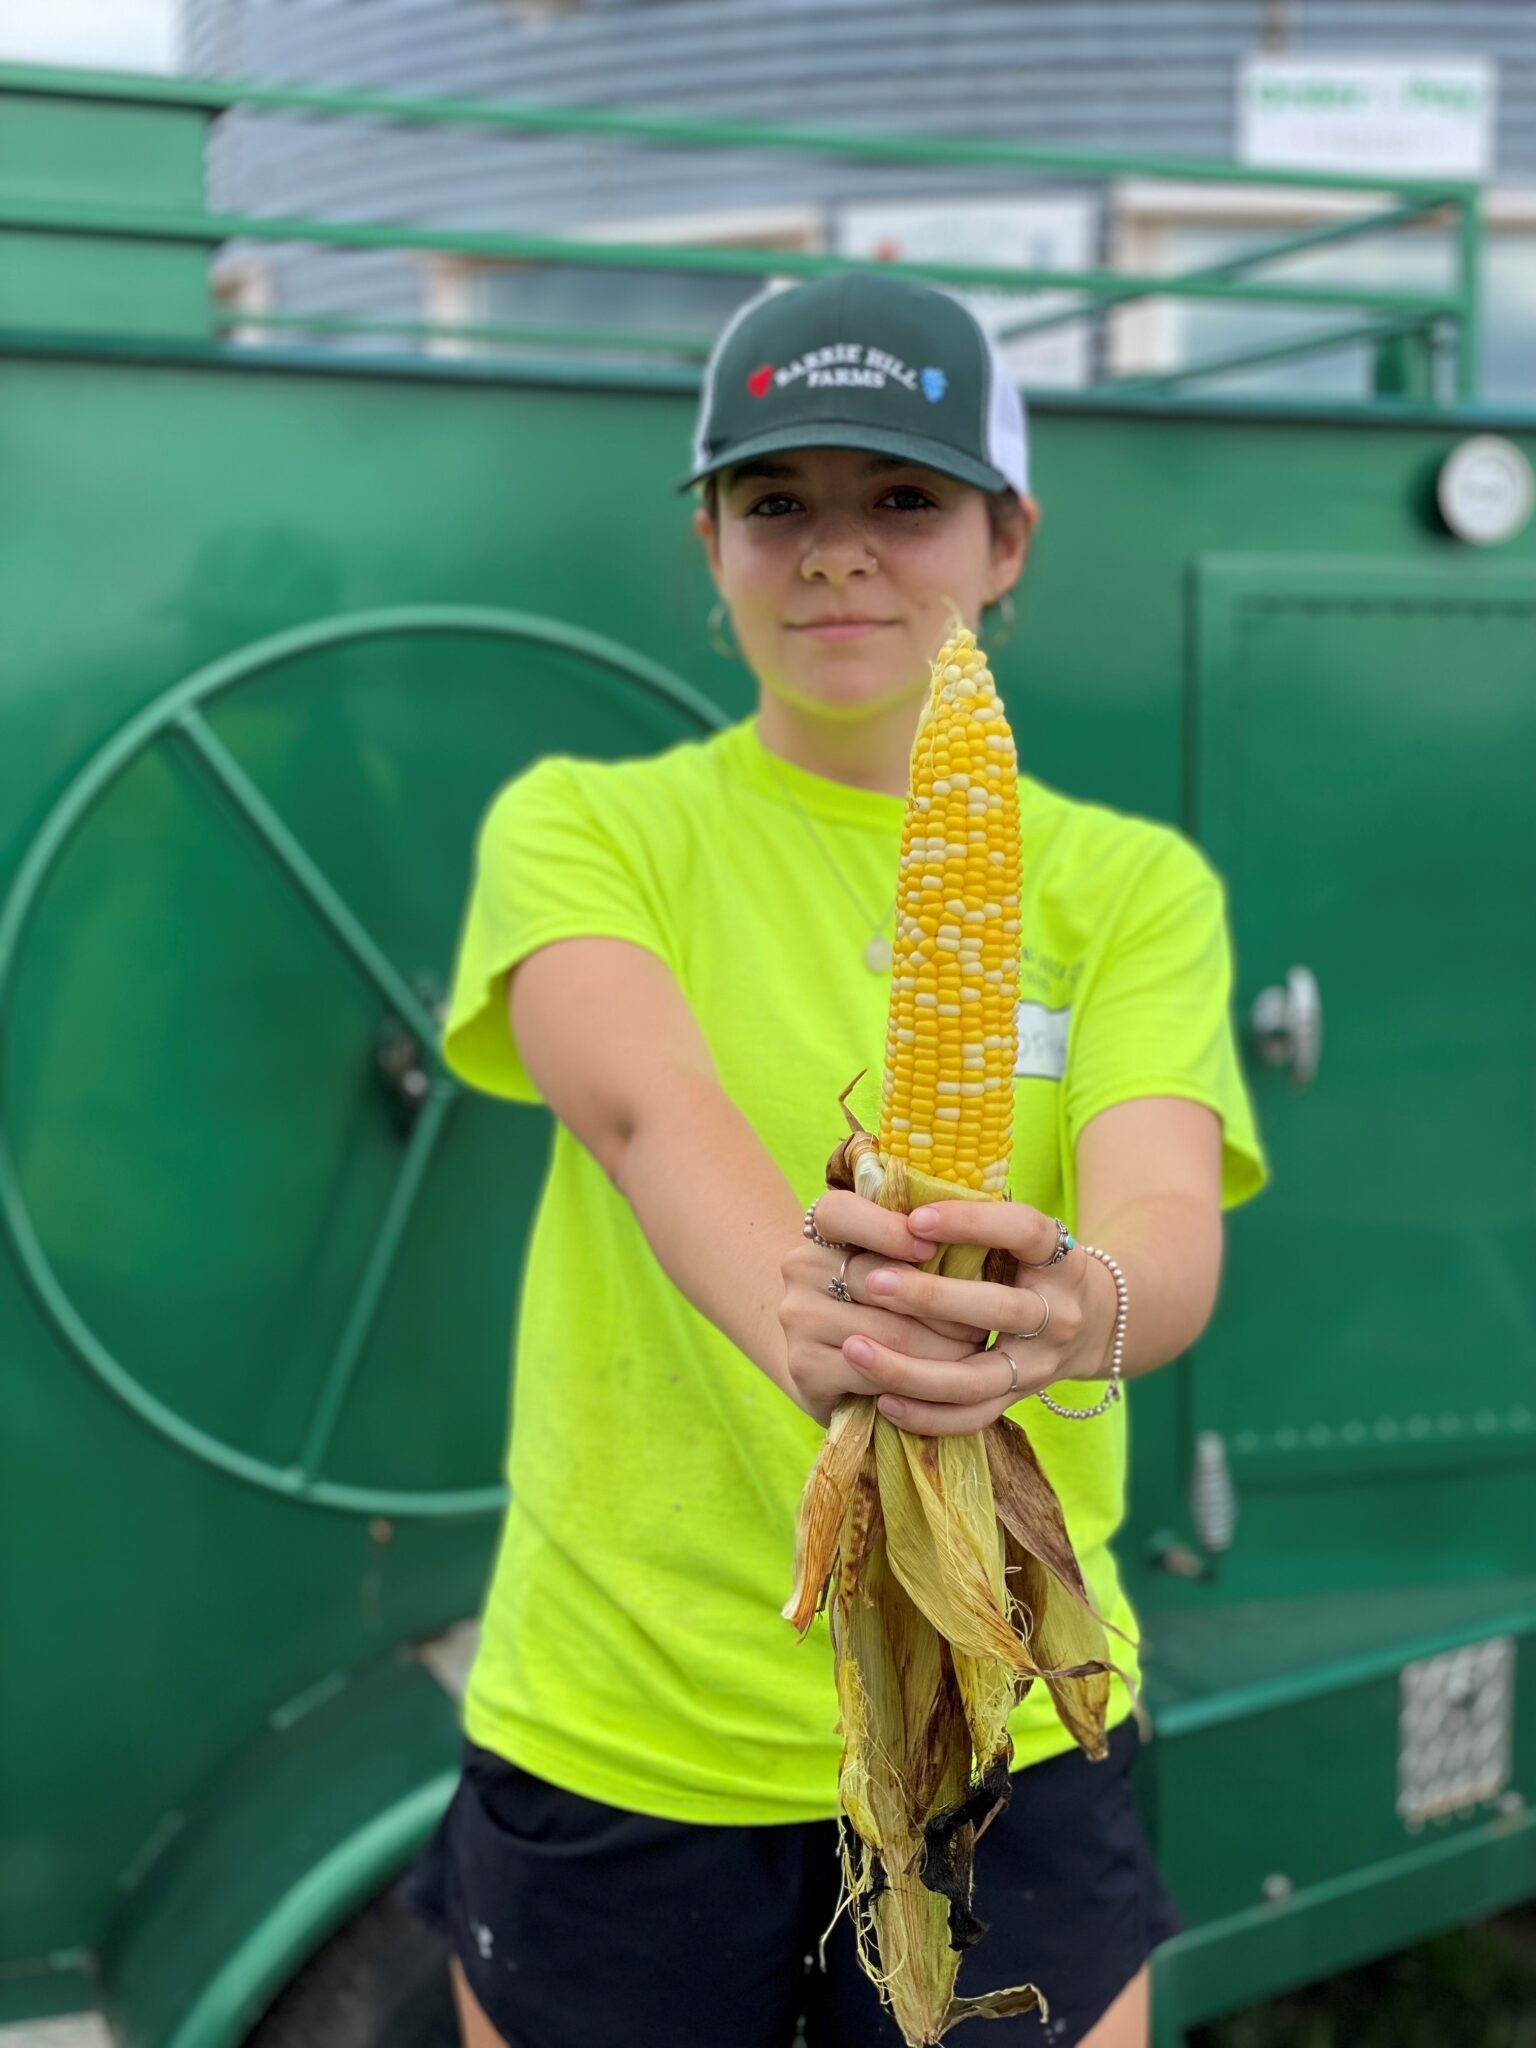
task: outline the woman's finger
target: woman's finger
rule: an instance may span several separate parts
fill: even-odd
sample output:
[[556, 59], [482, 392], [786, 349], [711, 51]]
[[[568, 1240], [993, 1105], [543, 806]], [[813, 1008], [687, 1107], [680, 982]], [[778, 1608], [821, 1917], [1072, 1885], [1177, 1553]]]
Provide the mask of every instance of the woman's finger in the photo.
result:
[[957, 1200], [921, 1205], [906, 1221], [914, 1235], [944, 1243], [962, 1243], [1008, 1250], [1024, 1264], [1042, 1264], [1053, 1256], [1059, 1241], [1056, 1219], [1029, 1205], [1012, 1201], [970, 1202]]
[[[939, 1319], [932, 1320], [916, 1317], [893, 1316], [894, 1348], [912, 1351], [915, 1347], [913, 1332], [926, 1331], [947, 1343], [962, 1343], [968, 1351], [982, 1349], [990, 1333], [990, 1326], [961, 1324]], [[874, 1308], [874, 1313], [888, 1313]], [[917, 1347], [921, 1356], [920, 1339]]]
[[983, 1431], [997, 1421], [1019, 1397], [1011, 1396], [1004, 1400], [996, 1400], [970, 1407], [926, 1403], [883, 1396], [878, 1405], [890, 1421], [910, 1433], [925, 1436], [963, 1435]]
[[[1011, 1286], [978, 1281], [964, 1281], [865, 1258], [858, 1297], [931, 1323], [935, 1320], [1024, 1337], [1038, 1331], [1046, 1318], [1046, 1297], [1036, 1284], [1023, 1278]], [[1080, 1327], [1081, 1313], [1075, 1292], [1055, 1289], [1048, 1326], [1057, 1338], [1069, 1342]]]
[[830, 1242], [871, 1250], [882, 1257], [920, 1263], [932, 1255], [937, 1246], [913, 1232], [906, 1217], [850, 1192], [832, 1189], [818, 1198], [814, 1206], [814, 1223], [819, 1235]]
[[956, 1362], [931, 1362], [897, 1351], [862, 1333], [844, 1340], [842, 1355], [864, 1378], [870, 1390], [926, 1405], [957, 1406], [968, 1410], [991, 1404], [996, 1412], [1051, 1382], [1052, 1368], [1048, 1361], [1037, 1366], [1027, 1358], [1018, 1361], [1018, 1386], [1011, 1388], [1009, 1360], [995, 1352], [976, 1352]]
[[[871, 1306], [864, 1306], [859, 1309], [858, 1328], [869, 1332], [894, 1351], [916, 1358], [944, 1360], [948, 1365], [985, 1347], [989, 1331], [968, 1326], [927, 1324], [920, 1319], [898, 1316]], [[839, 1342], [847, 1332], [846, 1327], [839, 1332]]]
[[[843, 1282], [855, 1304], [887, 1313], [892, 1319], [892, 1330], [897, 1316], [917, 1321], [942, 1339], [963, 1342], [973, 1349], [997, 1325], [958, 1319], [951, 1315], [921, 1315], [896, 1295], [877, 1301], [868, 1290], [868, 1279], [875, 1272], [889, 1273], [898, 1270], [906, 1277], [927, 1278], [906, 1267], [894, 1269], [878, 1254], [858, 1252], [849, 1254], [845, 1261], [839, 1254], [839, 1268]], [[903, 1348], [898, 1336], [896, 1348]]]

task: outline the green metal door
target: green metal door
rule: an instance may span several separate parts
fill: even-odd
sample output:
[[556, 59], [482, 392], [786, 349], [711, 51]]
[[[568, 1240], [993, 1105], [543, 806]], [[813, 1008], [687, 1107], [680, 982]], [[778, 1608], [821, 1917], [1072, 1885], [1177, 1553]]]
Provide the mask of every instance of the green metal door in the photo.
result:
[[[1235, 1545], [1230, 1568], [1247, 1591], [1337, 1584], [1340, 1540], [1353, 1537], [1355, 1583], [1531, 1567], [1536, 1525], [1511, 1510], [1536, 1448], [1536, 918], [1536, 577], [1514, 565], [1470, 564], [1443, 567], [1357, 560], [1206, 558], [1195, 575], [1196, 685], [1192, 711], [1193, 829], [1229, 882], [1238, 963], [1235, 998], [1275, 1178], [1264, 1202], [1234, 1219], [1221, 1313], [1193, 1362], [1193, 1422], [1221, 1436], [1250, 1540]], [[1408, 1476], [1433, 1472], [1463, 1488], [1470, 1515], [1433, 1513]]]

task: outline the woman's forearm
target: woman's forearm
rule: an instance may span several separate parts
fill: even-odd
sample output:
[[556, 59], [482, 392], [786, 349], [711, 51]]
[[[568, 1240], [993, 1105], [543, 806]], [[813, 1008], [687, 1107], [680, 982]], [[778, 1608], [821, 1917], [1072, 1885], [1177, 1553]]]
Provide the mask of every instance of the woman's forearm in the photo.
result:
[[648, 1242], [667, 1275], [689, 1301], [793, 1399], [798, 1399], [787, 1373], [787, 1347], [778, 1312], [783, 1289], [781, 1262], [800, 1236], [801, 1202], [739, 1109], [711, 1076], [681, 1071], [651, 1097], [611, 1169], [614, 1183], [629, 1202]]
[[[1208, 1204], [1176, 1193], [1144, 1197], [1092, 1222], [1080, 1235], [1113, 1256], [1125, 1276], [1129, 1306], [1122, 1370], [1127, 1378], [1151, 1371], [1187, 1351], [1207, 1326], [1215, 1303], [1221, 1265], [1222, 1231], [1219, 1214], [1213, 1221]], [[1091, 1304], [1102, 1337], [1100, 1377], [1108, 1377], [1110, 1349], [1118, 1306], [1118, 1293], [1112, 1273], [1098, 1260], [1090, 1258]]]

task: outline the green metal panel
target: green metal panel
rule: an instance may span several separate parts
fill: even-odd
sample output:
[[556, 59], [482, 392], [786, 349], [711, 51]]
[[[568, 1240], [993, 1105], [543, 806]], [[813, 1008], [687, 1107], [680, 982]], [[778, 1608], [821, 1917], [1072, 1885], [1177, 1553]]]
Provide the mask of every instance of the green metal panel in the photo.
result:
[[[1189, 1688], [1187, 1704], [1165, 1706], [1147, 1759], [1144, 1791], [1163, 1869], [1189, 1924], [1156, 1958], [1156, 2001], [1171, 2045], [1185, 2027], [1404, 1946], [1437, 1929], [1493, 1913], [1536, 1894], [1536, 1813], [1517, 1791], [1432, 1822], [1406, 1825], [1396, 1812], [1400, 1662], [1451, 1643], [1513, 1632], [1519, 1645], [1512, 1783], [1529, 1788], [1536, 1773], [1536, 1704], [1527, 1697], [1536, 1665], [1536, 1579], [1366, 1599], [1358, 1595], [1237, 1606], [1207, 1620], [1162, 1618], [1160, 1695]], [[1270, 1684], [1250, 1686], [1246, 1700], [1222, 1695], [1236, 1659], [1250, 1671], [1269, 1663]]]
[[[1190, 822], [1228, 881], [1238, 959], [1237, 1015], [1300, 962], [1318, 977], [1324, 1017], [1320, 1066], [1308, 1086], [1256, 1062], [1249, 1069], [1276, 1181], [1265, 1200], [1232, 1220], [1220, 1312], [1183, 1371], [1186, 1426], [1223, 1439], [1236, 1489], [1239, 1539], [1202, 1580], [1147, 1592], [1147, 1689], [1159, 1729], [1143, 1787], [1162, 1863], [1191, 1927], [1158, 1958], [1158, 2008], [1186, 2025], [1516, 1901], [1536, 1890], [1536, 1826], [1521, 1802], [1444, 1819], [1416, 1838], [1396, 1812], [1400, 1668], [1456, 1645], [1505, 1635], [1521, 1643], [1512, 1787], [1536, 1783], [1536, 1518], [1529, 1509], [1536, 1450], [1536, 1179], [1530, 1143], [1536, 1087], [1530, 1030], [1536, 931], [1515, 909], [1536, 894], [1536, 817], [1529, 796], [1536, 741], [1536, 575], [1507, 563], [1275, 555], [1202, 556], [1191, 564]], [[1192, 1517], [1168, 1503], [1181, 1534]]]
[[[1233, 1592], [1282, 1572], [1288, 1589], [1340, 1584], [1333, 1546], [1372, 1556], [1369, 1579], [1412, 1581], [1450, 1565], [1536, 1571], [1536, 1515], [1508, 1517], [1536, 1467], [1536, 1395], [1530, 1345], [1536, 1322], [1536, 1071], [1529, 1024], [1536, 979], [1536, 922], [1515, 907], [1536, 902], [1536, 572], [1474, 562], [1433, 566], [1378, 559], [1204, 559], [1198, 564], [1197, 831], [1230, 884], [1240, 968], [1238, 1014], [1299, 961], [1318, 977], [1324, 1018], [1321, 1063], [1305, 1090], [1272, 1069], [1253, 1077], [1277, 1182], [1233, 1244], [1219, 1329], [1198, 1348], [1194, 1421], [1225, 1436], [1239, 1495], [1282, 1490], [1301, 1534], [1259, 1558], [1233, 1556]], [[1414, 1510], [1415, 1478], [1456, 1469], [1481, 1482], [1453, 1531]]]
[[205, 140], [209, 116], [203, 111], [172, 106], [91, 104], [77, 100], [50, 102], [7, 89], [0, 78], [0, 189], [15, 198], [105, 201], [117, 206], [134, 204], [178, 206], [202, 202]]
[[[1519, 1642], [1526, 1683], [1536, 1656], [1536, 1578], [1486, 1580], [1470, 1587], [1425, 1585], [1367, 1596], [1354, 1591], [1316, 1597], [1227, 1603], [1217, 1614], [1164, 1613], [1151, 1629], [1157, 1733], [1148, 1753], [1160, 1854], [1185, 1916], [1200, 1925], [1265, 1902], [1275, 1878], [1284, 1897], [1425, 1846], [1490, 1818], [1487, 1809], [1411, 1828], [1397, 1811], [1399, 1674], [1405, 1663], [1506, 1635]], [[1536, 1763], [1536, 1706], [1521, 1699], [1522, 1677], [1517, 1671], [1514, 1780], [1526, 1784]]]
[[[137, 1388], [205, 1441], [127, 1408], [46, 1304], [22, 1291], [14, 1237], [0, 1277], [10, 1338], [4, 1489], [19, 1526], [55, 1529], [48, 1569], [4, 1590], [20, 1639], [48, 1647], [3, 1689], [4, 1924], [8, 1963], [98, 1943], [118, 1879], [173, 1813], [202, 1795], [286, 1695], [475, 1610], [495, 1521], [463, 1510], [496, 1499], [506, 1414], [506, 1345], [526, 1217], [542, 1167], [546, 1127], [533, 1113], [466, 1102], [432, 1163], [322, 1471], [359, 1494], [342, 1516], [236, 1481], [220, 1444], [283, 1471], [303, 1445], [401, 1176], [406, 1139], [376, 1065], [379, 1031], [399, 1010], [322, 921], [177, 728], [131, 747], [46, 866], [7, 989], [4, 1081], [18, 1186], [67, 1298]], [[5, 866], [15, 869], [105, 744], [154, 707], [198, 697], [207, 727], [295, 834], [407, 986], [443, 987], [478, 813], [498, 782], [541, 749], [648, 751], [700, 726], [685, 694], [669, 703], [585, 651], [579, 602], [538, 641], [489, 632], [479, 613], [519, 592], [543, 612], [571, 543], [546, 529], [540, 480], [519, 453], [519, 424], [482, 391], [429, 391], [413, 425], [409, 389], [321, 380], [141, 376], [54, 365], [41, 386], [13, 363], [0, 402], [9, 491], [7, 595], [27, 594], [6, 641]], [[478, 606], [462, 630], [300, 639], [275, 663], [270, 634], [407, 595]], [[669, 563], [618, 560], [600, 585], [610, 603], [643, 576], [662, 646]], [[216, 697], [175, 688], [217, 656], [243, 651], [247, 674]], [[41, 538], [38, 507], [76, 539], [73, 558]], [[377, 1492], [452, 1495], [426, 1516]], [[80, 563], [104, 565], [80, 604]]]
[[391, 1658], [350, 1677], [336, 1674], [274, 1721], [188, 1812], [180, 1813], [132, 1874], [102, 1957], [108, 2008], [122, 2048], [233, 2048], [320, 1942], [391, 1879], [437, 1821], [451, 1793], [459, 1745], [453, 1704], [416, 1661]]
[[[204, 151], [208, 117], [199, 111], [168, 106], [52, 103], [0, 88], [0, 209], [63, 206], [117, 210], [139, 206], [174, 210], [202, 203]], [[0, 328], [114, 335], [203, 336], [209, 333], [210, 304], [206, 258], [199, 249], [148, 240], [125, 244], [109, 233], [59, 236], [20, 228], [0, 232]]]
[[[203, 1434], [281, 1473], [302, 1449], [400, 1180], [409, 1132], [378, 1070], [379, 1031], [444, 985], [480, 806], [508, 772], [550, 746], [613, 753], [658, 747], [698, 719], [622, 682], [567, 644], [406, 632], [265, 642], [308, 625], [410, 606], [492, 608], [594, 633], [675, 674], [731, 716], [747, 706], [747, 678], [707, 649], [708, 577], [670, 480], [681, 469], [693, 399], [687, 378], [377, 369], [13, 346], [0, 389], [0, 689], [13, 742], [0, 756], [0, 864], [16, 873], [104, 749], [211, 664], [230, 686], [122, 760], [41, 875], [4, 994], [2, 1071], [17, 1184], [67, 1296], [137, 1385]], [[465, 1504], [494, 1495], [506, 1409], [505, 1350], [523, 1228], [542, 1162], [543, 1124], [532, 1114], [466, 1098], [443, 1129], [319, 1468], [354, 1497], [287, 1492], [124, 1403], [23, 1272], [14, 1235], [0, 1264], [0, 1318], [11, 1335], [0, 1438], [11, 1527], [49, 1531], [44, 1570], [13, 1544], [0, 1557], [0, 1602], [25, 1656], [0, 1690], [0, 1916], [9, 1968], [87, 1956], [123, 1928], [119, 1881], [157, 1856], [170, 1817], [212, 1800], [281, 1704], [477, 1608], [496, 1524]], [[1206, 829], [1193, 795], [1189, 679], [1216, 701], [1187, 591], [1191, 565], [1212, 555], [1391, 560], [1417, 585], [1460, 577], [1486, 660], [1508, 659], [1476, 562], [1426, 514], [1426, 480], [1459, 434], [1454, 423], [1094, 403], [1037, 405], [1033, 456], [1044, 515], [1013, 640], [997, 657], [1027, 766], [1070, 792]], [[1160, 1713], [1223, 1697], [1221, 1710], [1168, 1735], [1151, 1790], [1179, 1882], [1200, 1860], [1199, 1803], [1214, 1804], [1201, 1744], [1258, 1718], [1278, 1783], [1305, 1787], [1312, 1726], [1265, 1698], [1275, 1667], [1266, 1600], [1314, 1600], [1342, 1574], [1365, 1622], [1407, 1544], [1447, 1597], [1431, 1626], [1376, 1639], [1373, 1677], [1328, 1676], [1367, 1702], [1366, 1743], [1390, 1744], [1390, 1670], [1447, 1631], [1462, 1590], [1532, 1572], [1518, 1529], [1530, 1475], [1520, 1458], [1468, 1465], [1443, 1437], [1343, 1486], [1263, 1489], [1245, 1466], [1239, 1546], [1210, 1581], [1172, 1580], [1142, 1557], [1158, 1528], [1187, 1529], [1189, 1431], [1213, 1410], [1229, 1315], [1242, 1318], [1244, 1373], [1262, 1391], [1296, 1370], [1293, 1296], [1350, 1298], [1336, 1243], [1280, 1261], [1259, 1245], [1280, 1190], [1231, 1219], [1232, 1290], [1201, 1353], [1135, 1390], [1136, 1480], [1125, 1553], [1150, 1634], [1149, 1690]], [[391, 992], [251, 821], [270, 806], [399, 979]], [[1245, 993], [1272, 975], [1247, 922], [1283, 899], [1276, 879], [1239, 858], [1233, 904]], [[1298, 1153], [1268, 1080], [1255, 1072], [1267, 1136], [1288, 1168]], [[1297, 1611], [1285, 1668], [1315, 1668], [1314, 1612]], [[451, 1497], [418, 1514], [379, 1513], [374, 1489]], [[1517, 595], [1536, 558], [1531, 531], [1501, 553]]]
[[66, 239], [23, 231], [0, 231], [0, 323], [17, 330], [41, 325], [34, 308], [46, 306], [49, 323], [75, 333], [155, 336], [208, 333], [210, 321], [206, 258], [202, 252], [146, 240], [130, 247], [86, 235]]
[[[1253, 2004], [1300, 1985], [1323, 1982], [1341, 1971], [1402, 1949], [1444, 1929], [1476, 1923], [1536, 1895], [1536, 1815], [1514, 1811], [1414, 1852], [1351, 1871], [1338, 1880], [1240, 1912], [1178, 1937], [1157, 1952], [1154, 1968], [1154, 2048], [1184, 2048], [1187, 2025]], [[1224, 1802], [1232, 1797], [1230, 1782], [1219, 1790]]]
[[[29, 942], [46, 953], [49, 927], [33, 915], [44, 896], [65, 931], [75, 928], [150, 827], [159, 870], [197, 876], [197, 901], [180, 901], [164, 959], [142, 961], [153, 995], [145, 1039], [162, 1031], [171, 990], [178, 1032], [220, 1044], [215, 1068], [190, 1059], [173, 1079], [170, 1109], [186, 1139], [158, 1201], [145, 1199], [144, 1156], [129, 1138], [121, 1146], [125, 1185], [113, 1186], [104, 1128], [76, 1186], [57, 1171], [42, 1178], [42, 1204], [31, 1199], [16, 1163], [60, 1121], [57, 1013], [113, 1018], [113, 1043], [132, 1057], [133, 1016], [109, 949], [70, 958], [45, 1010], [16, 999], [17, 1018], [47, 1015], [47, 1031], [29, 1044], [24, 1021], [14, 1035], [13, 1108], [0, 1152], [0, 1198], [33, 1290], [79, 1357], [134, 1413], [183, 1449], [245, 1480], [315, 1503], [392, 1514], [465, 1512], [499, 1505], [499, 1490], [455, 1488], [454, 1414], [469, 1390], [442, 1376], [437, 1430], [421, 1426], [403, 1445], [390, 1418], [411, 1395], [428, 1331], [411, 1327], [412, 1257], [429, 1227], [432, 1163], [460, 1090], [436, 1057], [439, 987], [402, 970], [382, 941], [404, 906], [380, 899], [378, 868], [336, 841], [347, 763], [324, 760], [327, 707], [310, 681], [288, 700], [220, 703], [242, 685], [379, 646], [435, 662], [463, 639], [593, 668], [582, 701], [610, 738], [629, 730], [643, 749], [657, 719], [717, 725], [714, 707], [664, 670], [586, 631], [526, 615], [463, 606], [395, 608], [320, 622], [257, 642], [175, 686], [112, 738], [60, 799], [33, 844], [0, 916], [0, 1008], [11, 972]], [[304, 1282], [285, 1257], [330, 1244], [336, 1271], [312, 1274], [327, 1295], [355, 1267], [354, 1291], [327, 1363], [324, 1319], [305, 1343], [279, 1345], [280, 1375], [260, 1368], [275, 1333], [246, 1324], [247, 1358], [210, 1378], [205, 1361], [215, 1334], [188, 1315], [173, 1350], [161, 1345], [146, 1372], [98, 1334], [98, 1324], [126, 1324], [148, 1292], [166, 1215], [181, 1205], [215, 1228], [201, 1278], [207, 1299], [240, 1285], [270, 1255], [266, 1287], [304, 1312]], [[312, 1140], [288, 1155], [296, 1172], [272, 1204], [270, 1103], [261, 1097], [256, 1128], [243, 1118], [252, 1073], [279, 1060], [284, 1021], [295, 1026], [294, 1067], [313, 1054], [315, 1012], [340, 1020], [359, 1005], [379, 1052], [398, 1047], [409, 1089], [395, 1089], [395, 1117], [375, 1126], [377, 1175], [360, 1174], [358, 1125], [338, 1126], [337, 1158]], [[195, 927], [237, 925], [251, 947], [264, 936], [250, 889], [253, 853], [286, 887], [265, 893], [272, 946], [295, 974], [291, 1008], [269, 984], [264, 1002], [229, 1005], [230, 988], [206, 989], [199, 969], [215, 949]], [[178, 775], [191, 758], [247, 838], [231, 848]], [[365, 783], [347, 790], [351, 837], [378, 803], [404, 794]], [[90, 1247], [110, 1234], [128, 1289], [100, 1288]], [[185, 1168], [208, 1128], [222, 1132], [213, 1181], [197, 1181]], [[356, 1183], [361, 1213], [350, 1231], [338, 1219], [341, 1189]], [[285, 909], [309, 913], [299, 947], [281, 942]], [[142, 1243], [129, 1239], [132, 1219], [147, 1226]], [[241, 1156], [242, 1124], [254, 1156]]]

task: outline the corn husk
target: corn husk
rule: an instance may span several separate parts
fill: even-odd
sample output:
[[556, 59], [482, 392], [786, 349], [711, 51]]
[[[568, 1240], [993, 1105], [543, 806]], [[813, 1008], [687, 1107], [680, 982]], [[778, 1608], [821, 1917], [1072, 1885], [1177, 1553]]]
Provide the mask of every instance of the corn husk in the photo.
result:
[[[1060, 1504], [1021, 1427], [1006, 1416], [982, 1434], [926, 1438], [903, 1430], [881, 1415], [873, 1398], [853, 1395], [839, 1404], [804, 1490], [798, 1523], [794, 1588], [783, 1612], [802, 1635], [825, 1610], [832, 1638], [841, 1732], [842, 1906], [851, 1915], [859, 1956], [910, 2045], [936, 2043], [961, 2020], [1047, 2010], [1033, 1984], [967, 1997], [956, 1990], [960, 1960], [987, 1930], [973, 1907], [975, 1846], [1011, 1794], [1009, 1714], [1037, 1680], [1046, 1684], [1062, 1721], [1088, 1758], [1102, 1759], [1111, 1664], [1106, 1636], [1072, 1549]], [[851, 1186], [904, 1213], [929, 1200], [978, 1198], [877, 1153], [873, 1139], [859, 1129], [829, 1167], [829, 1185]], [[927, 1267], [953, 1277], [1010, 1280], [1014, 1262], [974, 1246], [944, 1246]]]

